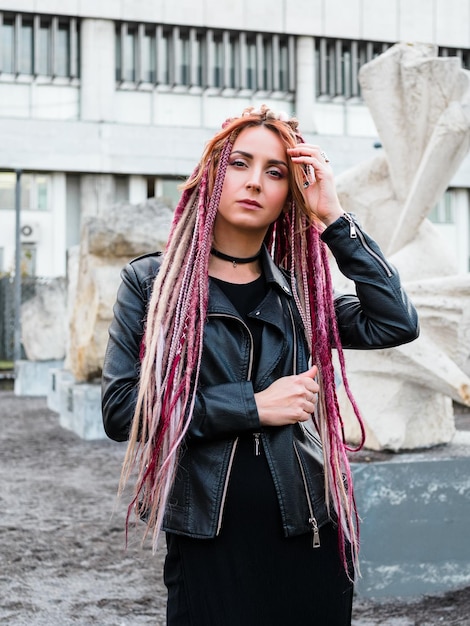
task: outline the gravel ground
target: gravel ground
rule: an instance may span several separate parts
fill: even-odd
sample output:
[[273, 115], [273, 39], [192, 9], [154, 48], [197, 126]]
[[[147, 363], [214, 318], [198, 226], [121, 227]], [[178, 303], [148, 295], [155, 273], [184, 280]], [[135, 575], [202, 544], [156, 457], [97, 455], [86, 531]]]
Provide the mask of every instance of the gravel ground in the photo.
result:
[[[124, 525], [125, 503], [117, 503], [115, 495], [125, 445], [106, 440], [89, 442], [60, 427], [58, 416], [47, 409], [45, 398], [17, 397], [10, 391], [0, 391], [0, 590], [0, 624], [7, 626], [91, 626], [165, 626], [165, 590], [162, 580], [163, 549], [153, 555], [149, 547], [140, 546], [140, 534], [131, 534], [128, 550], [124, 549]], [[355, 599], [353, 626], [387, 626], [470, 625], [470, 588], [443, 596], [424, 598], [418, 602], [398, 602], [381, 604]]]

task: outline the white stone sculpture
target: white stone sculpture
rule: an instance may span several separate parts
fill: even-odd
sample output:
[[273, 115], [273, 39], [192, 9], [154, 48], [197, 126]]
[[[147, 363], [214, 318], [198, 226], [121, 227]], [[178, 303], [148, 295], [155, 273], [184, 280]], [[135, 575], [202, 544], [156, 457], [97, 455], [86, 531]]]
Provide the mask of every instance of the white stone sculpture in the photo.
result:
[[[420, 317], [421, 334], [418, 340], [408, 345], [386, 350], [367, 352], [347, 351], [346, 359], [350, 383], [366, 424], [366, 447], [377, 450], [383, 449], [398, 450], [428, 447], [451, 441], [455, 432], [452, 400], [470, 406], [470, 316], [469, 311], [470, 275], [456, 275], [456, 263], [442, 238], [427, 217], [444, 192], [470, 147], [470, 72], [463, 70], [458, 58], [438, 58], [435, 47], [426, 45], [397, 44], [362, 68], [360, 74], [362, 93], [376, 126], [384, 150], [375, 158], [337, 177], [338, 192], [344, 209], [356, 214], [366, 230], [376, 239], [392, 263], [398, 268], [406, 289], [417, 306]], [[340, 395], [348, 439], [356, 443], [360, 435], [341, 386]], [[340, 286], [344, 289], [351, 287], [345, 282]], [[337, 274], [337, 284], [343, 279]]]

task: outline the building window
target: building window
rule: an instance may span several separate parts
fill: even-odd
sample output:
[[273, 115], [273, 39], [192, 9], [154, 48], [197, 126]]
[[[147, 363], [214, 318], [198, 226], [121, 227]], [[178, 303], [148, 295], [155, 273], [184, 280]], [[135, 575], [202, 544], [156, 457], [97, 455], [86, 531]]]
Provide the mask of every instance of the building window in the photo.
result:
[[240, 84], [240, 37], [231, 33], [227, 33], [228, 63], [228, 87], [233, 88]]
[[161, 177], [149, 176], [147, 179], [147, 198], [153, 198], [157, 199], [170, 209], [174, 209], [180, 200], [181, 194], [180, 186], [185, 180], [181, 178], [171, 177]]
[[205, 33], [197, 30], [193, 42], [193, 53], [195, 61], [192, 65], [194, 78], [193, 81], [194, 85], [202, 85], [206, 83], [204, 73], [206, 70], [206, 65], [205, 61], [207, 53], [207, 43]]
[[[322, 38], [316, 38], [315, 43], [315, 93], [318, 100], [348, 99], [361, 97], [360, 87], [358, 77], [361, 66], [369, 62], [390, 48], [394, 44], [381, 42]], [[442, 57], [457, 57], [461, 59], [463, 68], [470, 69], [470, 49], [460, 49], [446, 48], [440, 47], [437, 54]], [[283, 50], [281, 49], [279, 55], [282, 72], [288, 65], [288, 60], [283, 58]]]
[[191, 42], [189, 29], [185, 31], [181, 32], [180, 39], [179, 69], [179, 76], [177, 82], [182, 85], [189, 86], [191, 85]]
[[246, 63], [245, 67], [246, 75], [246, 79], [245, 86], [249, 89], [254, 90], [256, 87], [256, 41], [254, 35], [246, 38]]
[[28, 14], [0, 13], [0, 74], [74, 78], [78, 77], [79, 32], [77, 18], [56, 17], [50, 17]]
[[358, 41], [322, 38], [317, 38], [315, 42], [315, 67], [316, 83], [315, 87], [316, 97], [322, 100], [330, 100], [334, 98], [348, 99], [360, 97], [360, 89], [358, 77], [360, 67], [386, 51], [392, 44], [378, 42]]
[[19, 35], [18, 70], [20, 74], [32, 74], [33, 72], [34, 60], [33, 49], [33, 22], [32, 18], [27, 18], [23, 17], [19, 23], [19, 27], [17, 31]]
[[279, 69], [279, 91], [289, 91], [289, 50], [288, 46], [284, 45], [278, 47], [279, 61], [276, 65]]
[[37, 247], [36, 243], [21, 243], [20, 263], [21, 273], [24, 276], [36, 276]]
[[125, 70], [124, 80], [129, 81], [136, 81], [136, 61], [137, 57], [136, 53], [137, 35], [136, 29], [127, 27], [124, 39], [123, 58], [123, 66]]
[[49, 175], [37, 174], [23, 174], [21, 180], [22, 194], [22, 209], [31, 210], [45, 211], [49, 209], [50, 188], [51, 180]]
[[56, 35], [55, 46], [56, 50], [55, 61], [55, 75], [62, 77], [68, 77], [70, 74], [70, 38], [69, 23], [59, 20], [56, 31]]
[[4, 17], [1, 24], [1, 36], [0, 40], [1, 44], [1, 58], [0, 62], [2, 71], [8, 73], [14, 73], [15, 69], [15, 56], [14, 41], [15, 23], [14, 18], [8, 17]]
[[433, 208], [429, 214], [430, 221], [436, 224], [451, 224], [455, 223], [455, 205], [453, 192], [450, 189], [445, 191], [442, 197], [435, 207]]
[[40, 18], [37, 36], [38, 49], [37, 54], [37, 74], [47, 76], [52, 73], [52, 61], [51, 57], [52, 53], [51, 36], [51, 20], [46, 18]]
[[221, 30], [172, 26], [119, 23], [116, 29], [116, 80], [120, 82], [145, 83], [170, 87], [191, 87], [241, 90], [294, 92], [295, 40], [293, 36], [271, 34], [249, 33]]
[[[21, 210], [31, 210], [46, 211], [50, 209], [51, 189], [51, 176], [47, 174], [36, 173], [26, 173], [21, 175]], [[14, 210], [16, 205], [15, 201], [16, 187], [16, 173], [10, 172], [0, 172], [0, 210]]]
[[4, 172], [0, 172], [0, 210], [4, 209], [9, 210], [15, 210], [15, 197], [16, 177], [15, 173]]
[[462, 63], [462, 67], [466, 69], [470, 69], [470, 50], [468, 49], [449, 48], [445, 47], [440, 47], [438, 52], [439, 56], [444, 57], [459, 57]]
[[114, 192], [114, 201], [117, 203], [129, 203], [129, 177], [125, 175], [115, 175], [114, 178], [115, 187]]
[[142, 81], [149, 83], [154, 83], [156, 79], [155, 65], [156, 59], [156, 51], [155, 47], [156, 43], [156, 39], [151, 28], [142, 26], [142, 35], [141, 58], [141, 65]]
[[212, 65], [213, 73], [213, 79], [212, 86], [221, 88], [224, 87], [224, 49], [222, 33], [217, 33], [213, 39], [213, 61]]
[[160, 199], [167, 206], [172, 209], [176, 207], [179, 201], [181, 194], [179, 187], [183, 181], [180, 179], [168, 177], [156, 177], [154, 185], [154, 191], [155, 197]]
[[172, 40], [173, 42], [172, 31], [170, 28], [157, 27], [156, 32], [157, 62], [158, 61], [157, 67], [156, 80], [157, 84], [171, 85], [172, 81], [173, 72], [172, 59]]

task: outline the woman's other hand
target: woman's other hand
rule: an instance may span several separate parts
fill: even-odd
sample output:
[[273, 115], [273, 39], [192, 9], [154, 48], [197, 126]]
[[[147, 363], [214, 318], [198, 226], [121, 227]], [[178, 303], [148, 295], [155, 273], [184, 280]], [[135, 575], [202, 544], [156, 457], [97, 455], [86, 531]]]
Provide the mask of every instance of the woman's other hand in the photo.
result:
[[318, 396], [319, 386], [315, 379], [319, 369], [313, 365], [310, 369], [300, 374], [283, 377], [277, 380], [264, 390], [254, 394], [260, 421], [263, 426], [280, 426], [307, 421], [314, 412]]

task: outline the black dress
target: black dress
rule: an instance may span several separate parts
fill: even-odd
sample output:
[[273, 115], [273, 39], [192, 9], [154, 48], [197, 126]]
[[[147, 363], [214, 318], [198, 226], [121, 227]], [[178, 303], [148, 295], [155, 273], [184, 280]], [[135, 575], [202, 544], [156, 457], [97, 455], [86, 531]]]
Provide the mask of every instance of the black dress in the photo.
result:
[[[320, 528], [321, 547], [313, 550], [311, 533], [290, 538], [284, 537], [278, 502], [272, 478], [262, 449], [255, 455], [253, 435], [249, 434], [240, 437], [230, 479], [221, 533], [215, 539], [193, 539], [167, 533], [168, 552], [165, 563], [164, 578], [168, 591], [167, 626], [350, 626], [353, 588], [346, 575], [339, 555], [337, 533], [332, 523]], [[246, 317], [262, 300], [266, 291], [264, 277], [250, 283], [239, 285], [216, 281], [239, 311], [253, 333], [255, 348], [260, 346], [261, 328], [257, 320]]]

